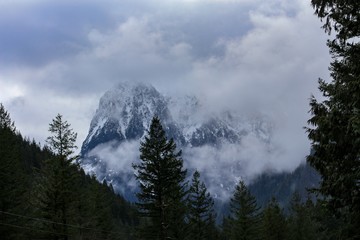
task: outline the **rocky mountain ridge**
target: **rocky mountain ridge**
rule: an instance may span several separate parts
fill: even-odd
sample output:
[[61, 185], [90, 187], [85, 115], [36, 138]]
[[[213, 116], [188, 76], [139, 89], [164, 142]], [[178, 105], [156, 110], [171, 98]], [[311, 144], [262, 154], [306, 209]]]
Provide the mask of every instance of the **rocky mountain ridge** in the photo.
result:
[[105, 179], [113, 185], [115, 190], [121, 193], [129, 200], [135, 200], [136, 183], [131, 165], [139, 159], [139, 144], [150, 124], [152, 117], [156, 115], [160, 118], [169, 138], [174, 138], [179, 148], [183, 150], [184, 166], [189, 169], [189, 176], [195, 168], [199, 170], [210, 191], [216, 199], [227, 200], [231, 196], [234, 186], [240, 178], [250, 182], [251, 179], [255, 179], [266, 169], [276, 173], [267, 157], [277, 150], [272, 141], [273, 123], [263, 115], [244, 116], [236, 112], [226, 111], [219, 113], [214, 113], [204, 110], [200, 100], [193, 96], [167, 97], [156, 90], [153, 86], [142, 83], [122, 83], [105, 93], [100, 100], [98, 109], [91, 122], [89, 133], [82, 146], [81, 151], [82, 160], [81, 164], [85, 171], [96, 174], [97, 178], [101, 181]]

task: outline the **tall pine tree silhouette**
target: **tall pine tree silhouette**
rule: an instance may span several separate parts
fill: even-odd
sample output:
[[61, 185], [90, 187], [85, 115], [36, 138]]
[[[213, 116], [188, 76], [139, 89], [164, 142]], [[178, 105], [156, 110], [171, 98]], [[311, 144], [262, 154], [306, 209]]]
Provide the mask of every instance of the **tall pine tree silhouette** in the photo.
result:
[[239, 181], [238, 185], [236, 186], [234, 194], [231, 199], [230, 208], [231, 213], [229, 221], [231, 229], [230, 236], [230, 240], [245, 240], [260, 239], [260, 213], [255, 198], [250, 192], [243, 181]]
[[272, 240], [283, 240], [287, 239], [286, 232], [287, 234], [287, 227], [286, 220], [285, 216], [276, 199], [272, 198], [271, 200], [263, 211], [261, 224], [262, 226], [262, 233], [263, 239]]
[[192, 180], [188, 195], [188, 212], [189, 224], [189, 235], [190, 239], [197, 240], [208, 239], [212, 239], [216, 238], [215, 216], [213, 206], [214, 206], [214, 202], [204, 183], [200, 181], [200, 173], [195, 170]]
[[77, 198], [76, 193], [75, 184], [78, 171], [78, 167], [72, 162], [77, 158], [73, 155], [76, 148], [75, 142], [77, 135], [70, 127], [69, 123], [63, 120], [62, 116], [58, 114], [49, 126], [49, 131], [51, 134], [47, 139], [48, 148], [54, 153], [54, 157], [46, 161], [38, 176], [38, 183], [35, 189], [35, 195], [33, 201], [34, 206], [36, 206], [36, 213], [40, 217], [49, 221], [43, 222], [39, 227], [45, 232], [51, 232], [51, 234], [45, 234], [44, 238], [52, 239], [56, 240], [61, 239], [67, 240], [71, 233], [68, 227], [74, 215], [73, 206]]
[[138, 199], [138, 206], [141, 216], [148, 219], [149, 224], [141, 229], [140, 234], [146, 239], [184, 239], [184, 229], [185, 203], [184, 198], [186, 193], [184, 180], [187, 172], [183, 168], [183, 161], [181, 157], [181, 151], [176, 151], [176, 145], [172, 139], [168, 140], [158, 117], [153, 117], [151, 124], [144, 141], [141, 142], [140, 153], [140, 163], [132, 165], [136, 171], [136, 176], [139, 182], [140, 187], [140, 191], [137, 195]]

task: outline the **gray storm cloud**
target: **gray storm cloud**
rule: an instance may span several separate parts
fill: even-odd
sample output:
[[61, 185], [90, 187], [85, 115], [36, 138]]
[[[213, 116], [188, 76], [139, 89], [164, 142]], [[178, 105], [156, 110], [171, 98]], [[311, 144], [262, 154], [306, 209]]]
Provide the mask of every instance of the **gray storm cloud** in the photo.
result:
[[[85, 139], [90, 121], [94, 113], [100, 96], [118, 82], [124, 80], [135, 80], [151, 83], [159, 90], [170, 95], [194, 94], [202, 101], [204, 114], [230, 109], [247, 114], [259, 113], [268, 116], [275, 124], [273, 146], [268, 146], [249, 137], [243, 143], [246, 150], [233, 145], [225, 146], [219, 151], [226, 161], [240, 160], [247, 170], [243, 175], [249, 176], [267, 168], [269, 160], [276, 163], [276, 170], [289, 170], [302, 161], [309, 150], [309, 145], [302, 127], [306, 125], [309, 96], [317, 93], [317, 77], [326, 78], [329, 58], [325, 44], [326, 38], [307, 1], [297, 0], [245, 1], [213, 1], [209, 4], [204, 1], [124, 1], [120, 5], [117, 0], [99, 4], [94, 1], [81, 1], [77, 4], [65, 0], [61, 5], [43, 1], [14, 1], [22, 4], [3, 4], [0, 10], [0, 49], [4, 53], [6, 64], [0, 65], [0, 100], [7, 107], [21, 132], [42, 142], [46, 139], [48, 125], [57, 113], [61, 113], [79, 134], [78, 145]], [[189, 150], [189, 154], [208, 161], [217, 168], [222, 168], [205, 155], [216, 151], [208, 147]], [[127, 149], [112, 149], [118, 159], [126, 152], [137, 152], [135, 145], [130, 144]], [[104, 157], [111, 149], [97, 149]], [[197, 161], [194, 167], [202, 169], [205, 163]], [[19, 23], [20, 12], [27, 24]], [[116, 166], [117, 161], [111, 159], [108, 164]], [[278, 149], [267, 156], [271, 147]], [[74, 9], [72, 13], [65, 14], [69, 9]], [[82, 11], [80, 7], [84, 7], [89, 11]], [[44, 42], [53, 44], [43, 46]]]

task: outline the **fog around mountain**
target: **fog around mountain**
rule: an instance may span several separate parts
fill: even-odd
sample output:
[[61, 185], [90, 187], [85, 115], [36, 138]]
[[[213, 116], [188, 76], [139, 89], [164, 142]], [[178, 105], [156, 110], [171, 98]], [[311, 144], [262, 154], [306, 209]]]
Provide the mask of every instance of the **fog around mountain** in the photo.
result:
[[137, 185], [133, 173], [132, 164], [138, 162], [140, 154], [139, 149], [153, 116], [159, 116], [162, 121], [169, 138], [174, 138], [179, 148], [183, 153], [184, 165], [189, 171], [189, 175], [196, 169], [202, 173], [203, 178], [208, 184], [209, 191], [218, 198], [226, 200], [232, 194], [233, 186], [241, 179], [249, 183], [264, 173], [270, 173], [293, 172], [304, 160], [304, 155], [298, 153], [306, 150], [297, 146], [299, 152], [292, 152], [291, 143], [287, 143], [280, 137], [283, 130], [280, 126], [275, 124], [271, 118], [265, 115], [255, 114], [248, 115], [230, 111], [216, 112], [209, 112], [196, 96], [173, 97], [162, 94], [151, 85], [142, 83], [126, 82], [117, 85], [103, 95], [99, 102], [99, 106], [92, 120], [89, 133], [82, 146], [83, 166], [87, 171], [96, 175], [101, 180], [106, 179], [125, 195], [127, 191], [135, 191]]

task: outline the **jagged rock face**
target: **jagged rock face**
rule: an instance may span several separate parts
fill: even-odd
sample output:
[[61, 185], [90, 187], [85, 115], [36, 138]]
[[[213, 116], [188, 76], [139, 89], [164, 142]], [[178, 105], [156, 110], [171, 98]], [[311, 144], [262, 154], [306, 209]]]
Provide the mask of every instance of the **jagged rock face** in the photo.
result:
[[163, 119], [169, 119], [169, 112], [167, 108], [167, 104], [165, 98], [159, 94], [154, 87], [143, 84], [133, 84], [127, 83], [125, 84], [119, 85], [115, 88], [105, 93], [103, 97], [100, 100], [99, 107], [91, 122], [89, 134], [83, 144], [81, 151], [81, 155], [84, 155], [100, 144], [112, 141], [120, 142], [126, 140], [140, 139], [148, 127], [153, 116], [156, 115]]
[[[193, 119], [200, 107], [198, 101], [195, 97], [186, 97], [182, 104], [174, 103], [174, 100], [167, 98], [162, 95], [151, 85], [126, 83], [118, 85], [117, 87], [105, 93], [100, 100], [99, 107], [91, 122], [89, 133], [83, 144], [80, 155], [84, 156], [95, 147], [100, 144], [112, 141], [123, 141], [139, 139], [143, 136], [150, 124], [152, 118], [156, 115], [160, 118], [166, 130], [169, 137], [173, 137], [179, 145], [201, 146], [207, 144], [216, 145], [225, 140], [232, 143], [239, 142], [242, 136], [247, 134], [253, 126], [248, 123], [239, 127], [239, 122], [244, 120], [235, 117], [228, 113], [221, 118], [213, 116], [201, 120]], [[177, 107], [175, 115], [180, 119], [174, 119], [171, 114], [175, 110], [169, 109], [169, 105]], [[260, 125], [259, 129], [269, 135], [271, 130], [269, 126], [265, 126], [262, 130]]]

